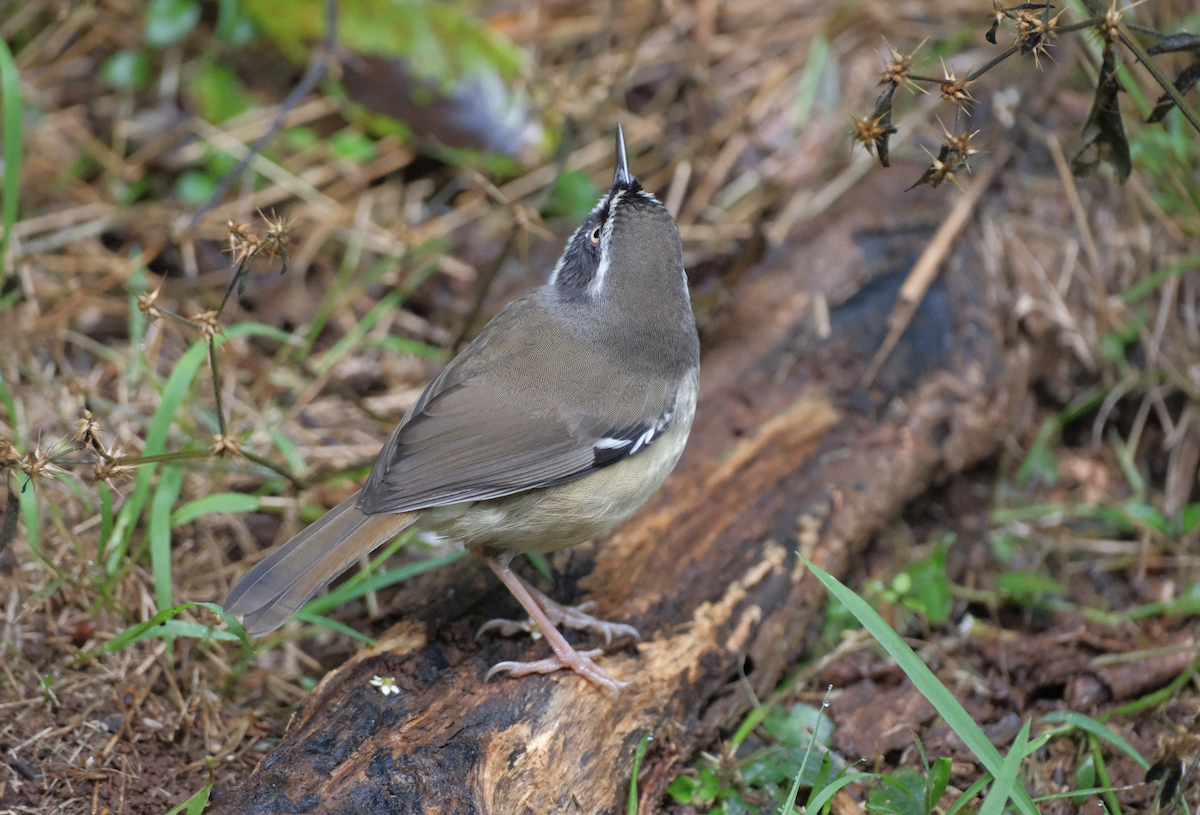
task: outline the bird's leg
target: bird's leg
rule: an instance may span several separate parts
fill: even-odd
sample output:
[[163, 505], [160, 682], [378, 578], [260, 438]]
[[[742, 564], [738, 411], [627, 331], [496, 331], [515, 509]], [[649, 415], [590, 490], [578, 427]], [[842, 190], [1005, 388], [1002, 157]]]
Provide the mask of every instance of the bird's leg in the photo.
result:
[[[513, 577], [521, 583], [555, 626], [564, 626], [577, 630], [591, 630], [603, 635], [606, 645], [611, 644], [613, 637], [627, 636], [640, 640], [640, 635], [637, 629], [630, 625], [602, 620], [585, 613], [596, 605], [593, 600], [574, 606], [565, 606], [555, 601], [525, 581], [514, 572]], [[520, 632], [525, 632], [537, 635], [538, 631], [533, 620], [519, 621], [501, 619], [493, 619], [484, 623], [477, 632], [477, 637], [487, 631], [497, 629], [502, 636], [511, 636]]]
[[629, 683], [616, 680], [593, 662], [591, 658], [602, 654], [602, 648], [583, 652], [576, 651], [565, 639], [555, 626], [556, 625], [539, 604], [530, 587], [504, 564], [495, 558], [486, 558], [488, 565], [521, 604], [545, 637], [554, 652], [553, 657], [533, 662], [521, 662], [509, 661], [496, 664], [488, 671], [487, 678], [499, 671], [507, 671], [516, 677], [532, 673], [549, 673], [563, 669], [569, 669], [595, 683], [607, 687], [615, 692]]

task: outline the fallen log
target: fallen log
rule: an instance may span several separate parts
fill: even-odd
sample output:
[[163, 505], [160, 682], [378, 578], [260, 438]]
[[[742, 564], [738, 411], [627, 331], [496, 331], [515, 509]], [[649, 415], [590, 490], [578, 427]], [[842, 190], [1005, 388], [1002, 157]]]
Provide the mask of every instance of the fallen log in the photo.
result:
[[[844, 300], [847, 279], [804, 261], [860, 245], [837, 211], [813, 228], [814, 242], [784, 247], [748, 276], [716, 328], [707, 328], [700, 403], [688, 451], [667, 485], [642, 511], [604, 539], [551, 557], [561, 580], [550, 592], [560, 601], [595, 600], [597, 615], [637, 626], [644, 640], [609, 649], [599, 662], [612, 676], [632, 683], [616, 697], [571, 674], [483, 680], [489, 666], [499, 660], [540, 658], [546, 646], [528, 639], [472, 638], [483, 620], [518, 612], [482, 564], [464, 560], [401, 591], [387, 612], [404, 619], [324, 679], [292, 720], [281, 743], [246, 783], [221, 799], [217, 812], [523, 813], [624, 811], [634, 747], [647, 731], [654, 737], [641, 775], [642, 812], [652, 811], [681, 764], [706, 738], [737, 721], [757, 697], [768, 695], [816, 634], [825, 594], [797, 557], [797, 551], [834, 574], [843, 574], [873, 532], [935, 481], [993, 452], [1028, 391], [1029, 353], [1006, 344], [987, 307], [987, 286], [968, 235], [954, 252], [869, 392], [859, 391], [858, 380], [885, 333], [888, 310], [911, 259]], [[832, 338], [814, 338], [813, 303], [824, 296], [845, 301], [831, 315]], [[862, 249], [842, 269], [862, 281], [880, 262]], [[374, 676], [393, 677], [400, 693], [385, 696], [370, 682]], [[908, 250], [900, 243], [878, 256], [895, 265]]]

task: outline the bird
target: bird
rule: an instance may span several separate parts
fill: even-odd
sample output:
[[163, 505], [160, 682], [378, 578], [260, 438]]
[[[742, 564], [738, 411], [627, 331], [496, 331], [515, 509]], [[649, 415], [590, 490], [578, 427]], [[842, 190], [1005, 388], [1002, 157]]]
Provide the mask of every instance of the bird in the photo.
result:
[[615, 692], [629, 683], [615, 679], [594, 661], [604, 650], [575, 651], [555, 626], [594, 630], [610, 642], [613, 635], [639, 636], [634, 626], [595, 619], [582, 606], [564, 607], [538, 591], [509, 567], [514, 555], [533, 551], [547, 553], [578, 544], [616, 527], [657, 492], [682, 455], [692, 425], [698, 394], [699, 342], [690, 299], [679, 232], [669, 211], [631, 175], [622, 129], [617, 125], [614, 182], [571, 237], [546, 283], [513, 299], [426, 387], [384, 444], [363, 487], [257, 564], [235, 585], [223, 604], [225, 612], [242, 618], [247, 632], [258, 637], [278, 628], [317, 592], [362, 557], [410, 526], [439, 539], [456, 541], [485, 562], [531, 617], [524, 625], [497, 620], [484, 625], [507, 633], [535, 626], [550, 646], [553, 656], [532, 662], [499, 662], [487, 673], [544, 674], [566, 669]]

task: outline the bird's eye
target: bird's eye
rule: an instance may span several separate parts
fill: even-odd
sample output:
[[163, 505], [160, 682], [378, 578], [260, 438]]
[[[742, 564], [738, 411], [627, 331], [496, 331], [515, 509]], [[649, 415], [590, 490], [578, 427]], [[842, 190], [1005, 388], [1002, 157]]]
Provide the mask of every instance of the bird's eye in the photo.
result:
[[601, 229], [600, 225], [597, 225], [590, 234], [589, 238], [592, 244], [597, 245], [600, 243]]

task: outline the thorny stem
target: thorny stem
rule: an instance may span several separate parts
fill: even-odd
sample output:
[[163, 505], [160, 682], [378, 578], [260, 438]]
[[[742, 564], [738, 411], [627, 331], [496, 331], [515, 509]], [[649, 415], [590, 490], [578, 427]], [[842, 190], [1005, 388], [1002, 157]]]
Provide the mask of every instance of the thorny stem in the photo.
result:
[[216, 350], [214, 338], [208, 338], [208, 345], [216, 411], [218, 422], [219, 433], [223, 436], [226, 435], [226, 428], [221, 395], [220, 377], [219, 373]]
[[[1182, 114], [1196, 131], [1200, 134], [1200, 121], [1195, 112], [1185, 105], [1185, 100], [1173, 83], [1162, 71], [1137, 41], [1129, 35], [1130, 26], [1121, 21], [1117, 28], [1118, 36], [1122, 44], [1143, 64], [1163, 90], [1166, 95], [1170, 97]], [[1081, 0], [1090, 13], [1104, 18], [1106, 14], [1099, 0]]]

